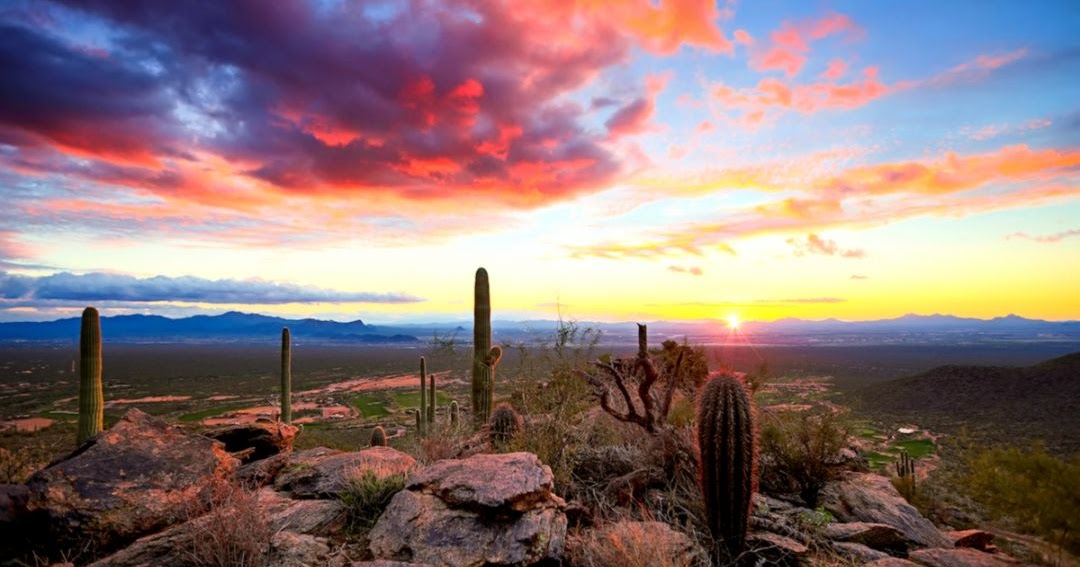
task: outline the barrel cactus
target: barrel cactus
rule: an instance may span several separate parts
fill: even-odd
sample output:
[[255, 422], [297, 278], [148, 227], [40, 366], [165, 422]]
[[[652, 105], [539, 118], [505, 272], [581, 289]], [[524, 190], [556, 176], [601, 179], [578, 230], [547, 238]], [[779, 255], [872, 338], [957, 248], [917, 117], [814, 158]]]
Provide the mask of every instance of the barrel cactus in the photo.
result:
[[372, 447], [383, 446], [387, 446], [387, 441], [385, 431], [381, 426], [376, 426], [372, 431], [369, 445]]
[[504, 402], [499, 404], [493, 412], [489, 426], [490, 439], [493, 444], [504, 444], [510, 442], [522, 428], [522, 418], [510, 404]]
[[283, 327], [281, 335], [281, 398], [280, 407], [281, 421], [285, 423], [291, 423], [292, 418], [291, 409], [291, 338], [290, 331], [287, 327]]
[[80, 337], [80, 368], [79, 413], [77, 436], [77, 443], [80, 445], [103, 430], [102, 344], [99, 312], [93, 307], [87, 307], [82, 314]]
[[756, 454], [753, 415], [749, 397], [741, 383], [731, 376], [720, 376], [707, 383], [702, 392], [697, 412], [700, 484], [709, 528], [716, 546], [714, 550], [718, 564], [725, 564], [739, 556], [744, 547], [751, 509], [751, 498], [756, 486]]

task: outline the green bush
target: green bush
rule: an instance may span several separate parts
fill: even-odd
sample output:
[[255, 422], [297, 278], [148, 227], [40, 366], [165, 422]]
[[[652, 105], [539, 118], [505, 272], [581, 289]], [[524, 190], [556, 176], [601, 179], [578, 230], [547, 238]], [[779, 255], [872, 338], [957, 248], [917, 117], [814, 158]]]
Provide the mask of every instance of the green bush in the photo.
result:
[[765, 414], [761, 435], [761, 485], [763, 490], [775, 492], [797, 492], [809, 508], [816, 508], [818, 495], [822, 487], [838, 474], [837, 459], [839, 452], [847, 445], [850, 428], [844, 416], [828, 409], [820, 412], [790, 412]]
[[966, 463], [969, 469], [965, 482], [973, 498], [985, 506], [993, 517], [1011, 522], [1016, 528], [1042, 536], [1058, 547], [1074, 554], [1080, 553], [1080, 456], [1074, 456], [1069, 460], [1061, 460], [1047, 453], [1041, 445], [1028, 450], [1013, 448], [997, 448], [977, 451], [968, 456]]
[[361, 531], [369, 529], [374, 525], [394, 495], [404, 489], [407, 475], [400, 473], [394, 474], [380, 475], [371, 470], [365, 470], [356, 476], [350, 479], [339, 495], [340, 500], [345, 509], [347, 529], [351, 531]]

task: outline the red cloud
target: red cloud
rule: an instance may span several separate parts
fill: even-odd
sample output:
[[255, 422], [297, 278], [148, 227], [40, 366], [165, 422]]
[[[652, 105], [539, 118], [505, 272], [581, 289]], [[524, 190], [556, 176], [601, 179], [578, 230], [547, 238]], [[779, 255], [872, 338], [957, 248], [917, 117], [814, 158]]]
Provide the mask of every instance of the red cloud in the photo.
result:
[[628, 104], [618, 109], [605, 124], [611, 138], [616, 138], [641, 133], [650, 129], [649, 122], [655, 111], [655, 98], [663, 91], [671, 77], [670, 72], [660, 75], [654, 75], [646, 78], [646, 94], [633, 100]]

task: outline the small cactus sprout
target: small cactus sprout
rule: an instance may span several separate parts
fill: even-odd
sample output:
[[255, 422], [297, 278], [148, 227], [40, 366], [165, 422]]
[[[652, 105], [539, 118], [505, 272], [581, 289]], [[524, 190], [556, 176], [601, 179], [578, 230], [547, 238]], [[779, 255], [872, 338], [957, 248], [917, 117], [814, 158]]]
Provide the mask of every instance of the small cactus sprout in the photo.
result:
[[288, 327], [283, 327], [281, 335], [281, 401], [280, 403], [281, 421], [285, 423], [291, 423], [292, 416], [291, 411], [291, 336]]
[[77, 442], [80, 446], [87, 440], [103, 430], [102, 346], [99, 312], [93, 307], [86, 307], [82, 316], [80, 338], [80, 368], [79, 413], [77, 436]]
[[449, 414], [451, 427], [457, 428], [459, 424], [459, 407], [457, 401], [451, 401], [449, 408]]
[[522, 419], [512, 406], [504, 402], [497, 406], [492, 414], [491, 421], [489, 425], [492, 444], [505, 444], [512, 440], [520, 430], [522, 426]]
[[381, 426], [376, 426], [372, 431], [370, 441], [370, 446], [373, 447], [382, 446], [386, 446], [387, 442], [385, 431]]
[[744, 547], [751, 509], [751, 498], [756, 486], [756, 458], [753, 417], [749, 398], [741, 383], [731, 376], [720, 376], [707, 383], [702, 392], [697, 412], [698, 441], [700, 452], [699, 468], [701, 489], [709, 528], [715, 544], [714, 553], [717, 564], [726, 564], [739, 556]]

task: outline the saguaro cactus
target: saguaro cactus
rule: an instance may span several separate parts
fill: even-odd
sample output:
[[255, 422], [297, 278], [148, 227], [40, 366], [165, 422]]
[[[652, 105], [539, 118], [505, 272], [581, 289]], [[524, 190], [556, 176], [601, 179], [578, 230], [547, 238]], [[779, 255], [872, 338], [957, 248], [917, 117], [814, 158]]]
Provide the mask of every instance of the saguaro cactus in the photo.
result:
[[372, 431], [369, 445], [372, 447], [381, 446], [386, 446], [387, 443], [385, 431], [381, 426], [376, 426]]
[[281, 421], [285, 423], [291, 423], [292, 414], [291, 413], [291, 337], [289, 329], [283, 326], [281, 338]]
[[489, 281], [487, 271], [481, 267], [476, 271], [474, 290], [474, 354], [473, 358], [471, 399], [475, 422], [478, 427], [488, 422], [493, 402], [495, 369], [502, 355], [501, 349], [491, 347], [491, 310]]
[[431, 374], [429, 382], [429, 400], [427, 408], [427, 420], [429, 425], [429, 429], [434, 428], [437, 403], [436, 402], [436, 383], [434, 374]]
[[451, 401], [449, 408], [449, 414], [451, 427], [456, 428], [459, 424], [459, 407], [457, 401]]
[[756, 487], [756, 459], [753, 416], [749, 398], [741, 383], [729, 375], [712, 379], [703, 389], [697, 412], [700, 480], [709, 527], [716, 545], [714, 552], [719, 565], [733, 560], [743, 551], [750, 515], [751, 497]]
[[426, 360], [422, 355], [420, 358], [420, 402], [418, 410], [418, 415], [423, 417], [418, 422], [418, 430], [421, 435], [425, 434], [427, 421], [426, 417], [427, 413], [427, 390]]
[[82, 314], [80, 337], [80, 368], [79, 417], [76, 443], [81, 444], [103, 430], [102, 345], [99, 312], [93, 307], [87, 307]]

